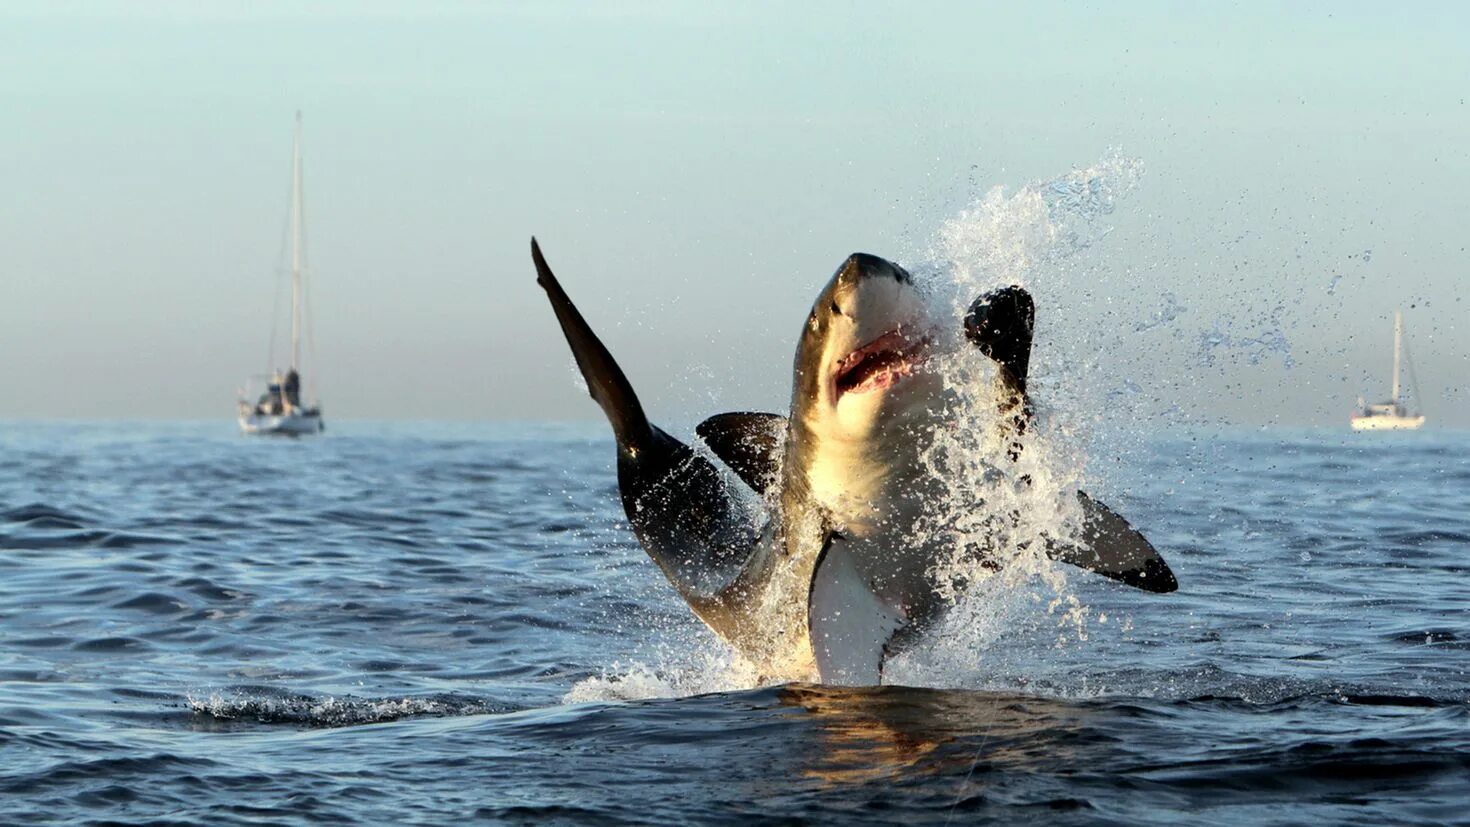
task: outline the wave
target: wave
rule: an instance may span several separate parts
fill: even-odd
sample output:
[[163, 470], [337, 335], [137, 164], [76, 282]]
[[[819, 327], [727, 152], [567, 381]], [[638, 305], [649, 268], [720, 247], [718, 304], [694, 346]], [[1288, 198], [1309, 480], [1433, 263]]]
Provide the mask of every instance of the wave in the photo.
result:
[[451, 694], [386, 698], [362, 698], [351, 696], [293, 694], [268, 691], [241, 690], [186, 695], [186, 705], [195, 713], [217, 721], [242, 722], [315, 728], [330, 728], [389, 722], [407, 718], [450, 717], [505, 713], [515, 711], [514, 707], [482, 699]]
[[6, 535], [0, 533], [0, 548], [23, 550], [45, 550], [90, 547], [123, 549], [143, 546], [164, 545], [180, 545], [186, 541], [173, 537], [97, 529], [87, 529], [57, 534], [34, 534], [22, 533]]
[[40, 502], [34, 502], [0, 511], [0, 521], [28, 523], [35, 522], [53, 521], [66, 527], [80, 528], [85, 524], [85, 517]]

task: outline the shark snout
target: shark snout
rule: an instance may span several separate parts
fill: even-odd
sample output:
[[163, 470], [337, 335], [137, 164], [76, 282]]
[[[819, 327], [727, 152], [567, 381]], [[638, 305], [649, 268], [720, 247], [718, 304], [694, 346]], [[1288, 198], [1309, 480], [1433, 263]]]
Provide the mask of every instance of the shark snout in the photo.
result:
[[853, 253], [840, 267], [827, 292], [829, 312], [859, 326], [857, 335], [869, 338], [883, 331], [872, 329], [875, 322], [885, 330], [898, 321], [915, 315], [918, 296], [911, 276], [906, 270], [880, 257], [862, 253]]
[[907, 271], [883, 258], [869, 254], [857, 252], [850, 255], [839, 270], [838, 279], [839, 283], [855, 286], [868, 279], [891, 279], [903, 284], [912, 284], [912, 277]]

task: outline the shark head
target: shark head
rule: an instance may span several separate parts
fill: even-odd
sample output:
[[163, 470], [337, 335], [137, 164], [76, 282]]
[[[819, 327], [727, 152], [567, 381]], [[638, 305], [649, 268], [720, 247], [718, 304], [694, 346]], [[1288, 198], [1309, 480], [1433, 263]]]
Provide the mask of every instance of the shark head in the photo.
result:
[[943, 389], [942, 378], [927, 367], [936, 342], [936, 326], [924, 296], [908, 272], [883, 258], [859, 253], [848, 257], [819, 294], [805, 323], [795, 356], [791, 424], [786, 470], [803, 480], [797, 487], [836, 524], [852, 527], [885, 518], [892, 492], [900, 487], [893, 474], [913, 468], [928, 437]]
[[923, 368], [933, 346], [934, 330], [927, 304], [908, 271], [872, 254], [855, 253], [845, 260], [816, 299], [805, 324], [795, 356], [793, 413], [801, 419], [801, 425], [825, 442], [867, 441], [889, 427], [898, 426], [916, 409], [927, 409], [934, 389]]

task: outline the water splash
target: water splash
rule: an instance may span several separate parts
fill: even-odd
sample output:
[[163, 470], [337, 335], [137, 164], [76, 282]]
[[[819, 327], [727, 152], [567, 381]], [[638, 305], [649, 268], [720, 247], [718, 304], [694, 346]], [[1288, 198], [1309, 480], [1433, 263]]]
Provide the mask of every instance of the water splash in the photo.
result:
[[676, 652], [666, 651], [645, 661], [615, 662], [598, 674], [578, 681], [563, 698], [563, 703], [635, 700], [688, 696], [746, 689], [768, 683], [725, 646], [694, 651]]
[[1103, 219], [1112, 214], [1117, 204], [1137, 187], [1145, 172], [1142, 162], [1113, 150], [1095, 165], [1078, 168], [1054, 179], [1026, 184], [1010, 195], [1002, 185], [991, 188], [984, 196], [941, 225], [927, 256], [956, 288], [952, 296], [965, 303], [981, 289], [1005, 284], [1026, 284], [1040, 267], [1065, 260], [1103, 240], [1113, 229]]
[[1166, 291], [1161, 294], [1162, 306], [1152, 313], [1150, 317], [1135, 324], [1133, 329], [1135, 333], [1143, 333], [1154, 329], [1171, 325], [1188, 310], [1179, 300], [1174, 293]]
[[1243, 357], [1249, 365], [1260, 365], [1269, 358], [1278, 357], [1284, 366], [1291, 367], [1295, 364], [1286, 330], [1286, 305], [1278, 304], [1265, 315], [1246, 322], [1230, 320], [1221, 321], [1199, 335], [1196, 357], [1197, 364], [1204, 367], [1213, 367], [1223, 358], [1235, 359]]
[[[945, 617], [915, 648], [889, 662], [888, 680], [927, 686], [972, 685], [983, 675], [988, 653], [1000, 640], [1014, 640], [1019, 626], [1050, 630], [1057, 644], [1087, 639], [1091, 609], [1070, 589], [1067, 574], [1045, 556], [1046, 546], [1078, 537], [1083, 519], [1077, 496], [1087, 466], [1088, 418], [1068, 414], [1067, 400], [1045, 382], [1032, 383], [1034, 418], [1023, 434], [1008, 427], [1013, 412], [1004, 411], [1005, 392], [992, 362], [970, 346], [957, 345], [939, 364], [947, 389], [946, 427], [937, 428], [922, 461], [944, 495], [930, 504], [917, 539], [942, 549], [934, 573], [942, 597], [953, 605]], [[972, 299], [993, 288], [1014, 284], [1047, 294], [1052, 285], [1094, 265], [1075, 259], [1107, 237], [1113, 228], [1105, 220], [1138, 185], [1145, 171], [1140, 161], [1113, 152], [1093, 166], [1075, 169], [1053, 180], [1030, 183], [1009, 194], [998, 186], [942, 226], [925, 266], [939, 314], [949, 314], [957, 331]], [[1175, 297], [1166, 294], [1163, 307], [1140, 325], [1155, 327], [1169, 324], [1185, 310]]]

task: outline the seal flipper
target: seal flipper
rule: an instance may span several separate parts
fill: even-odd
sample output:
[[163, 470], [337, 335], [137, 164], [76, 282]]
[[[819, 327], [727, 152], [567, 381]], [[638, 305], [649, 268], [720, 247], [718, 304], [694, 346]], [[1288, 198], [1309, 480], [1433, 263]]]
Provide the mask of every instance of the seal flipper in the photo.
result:
[[729, 632], [721, 592], [737, 578], [755, 548], [760, 532], [761, 515], [742, 497], [733, 496], [720, 469], [685, 444], [649, 423], [636, 395], [620, 368], [563, 290], [533, 239], [532, 252], [540, 284], [545, 290], [591, 395], [607, 416], [617, 442], [619, 487], [624, 509], [641, 545], [693, 609], [721, 635]]
[[854, 564], [847, 539], [833, 532], [828, 537], [816, 562], [808, 598], [808, 627], [812, 648], [823, 683], [853, 686], [881, 684], [883, 667], [890, 643], [909, 623], [902, 609], [891, 606], [874, 593], [870, 585]]
[[1169, 567], [1145, 537], [1106, 505], [1078, 490], [1078, 499], [1083, 508], [1084, 522], [1079, 542], [1050, 542], [1045, 550], [1052, 559], [1080, 567], [1137, 588], [1156, 593], [1168, 593], [1178, 589], [1177, 581]]
[[755, 491], [763, 495], [779, 480], [788, 424], [786, 417], [777, 414], [749, 412], [732, 412], [714, 415], [698, 425], [696, 431], [713, 453]]

